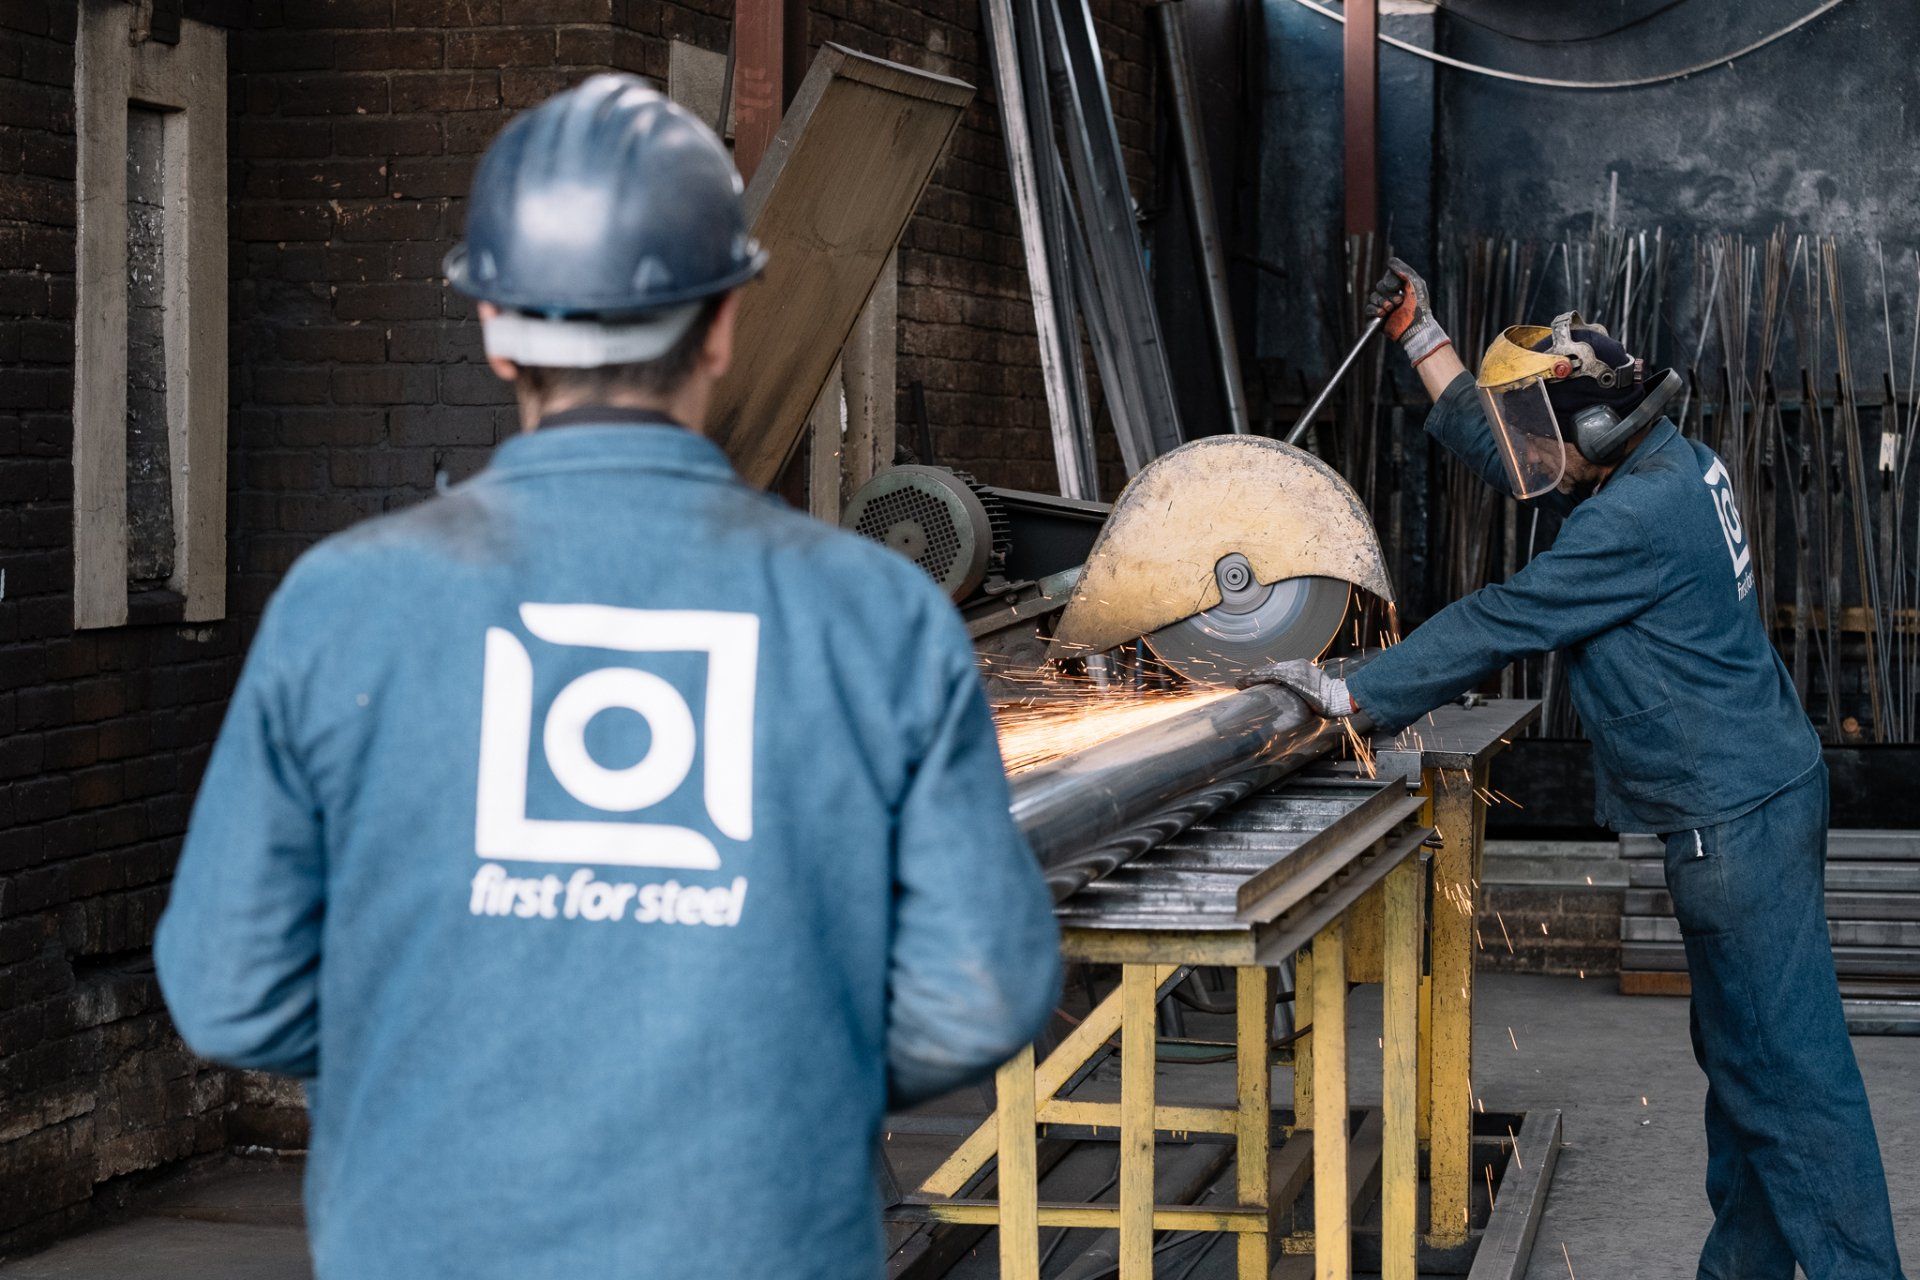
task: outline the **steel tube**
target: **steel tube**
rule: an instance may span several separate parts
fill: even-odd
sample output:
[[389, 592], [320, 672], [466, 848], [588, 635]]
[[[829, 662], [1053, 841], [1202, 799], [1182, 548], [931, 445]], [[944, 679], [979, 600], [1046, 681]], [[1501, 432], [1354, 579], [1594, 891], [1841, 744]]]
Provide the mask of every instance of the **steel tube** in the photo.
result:
[[1065, 113], [1064, 132], [1089, 257], [1095, 296], [1081, 301], [1090, 330], [1105, 323], [1112, 366], [1101, 365], [1101, 380], [1129, 476], [1136, 473], [1154, 457], [1184, 442], [1171, 374], [1153, 303], [1101, 56], [1087, 0], [1033, 0], [1052, 12], [1049, 70]]
[[1057, 900], [1231, 802], [1327, 753], [1345, 733], [1340, 723], [1316, 716], [1291, 690], [1261, 684], [1024, 772], [1013, 780], [1011, 814], [1036, 853]]
[[1025, 64], [1044, 57], [1039, 47], [1021, 48], [1012, 0], [981, 0], [982, 18], [1000, 105], [1003, 137], [1018, 211], [1061, 495], [1088, 500], [1097, 495], [1097, 477], [1086, 416], [1084, 371], [1075, 368], [1079, 358], [1078, 333], [1071, 320], [1067, 265], [1055, 255], [1056, 236], [1049, 225], [1048, 194], [1042, 187], [1054, 180], [1053, 124], [1043, 95], [1036, 101], [1026, 82]]
[[1193, 94], [1192, 75], [1184, 40], [1183, 13], [1177, 3], [1161, 3], [1154, 8], [1168, 66], [1169, 101], [1179, 148], [1193, 234], [1219, 366], [1219, 374], [1232, 433], [1247, 435], [1251, 430], [1227, 285], [1224, 253], [1213, 196], [1211, 172]]

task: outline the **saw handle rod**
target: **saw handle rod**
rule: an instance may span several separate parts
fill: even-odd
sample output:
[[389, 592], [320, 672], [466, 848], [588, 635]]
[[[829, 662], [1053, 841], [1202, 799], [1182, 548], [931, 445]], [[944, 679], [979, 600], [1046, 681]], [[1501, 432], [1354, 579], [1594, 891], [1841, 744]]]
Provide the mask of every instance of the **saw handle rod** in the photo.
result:
[[1367, 344], [1385, 323], [1385, 316], [1376, 316], [1362, 331], [1359, 337], [1320, 392], [1306, 408], [1284, 439], [1287, 445], [1296, 445], [1318, 413], [1342, 381], [1348, 371]]

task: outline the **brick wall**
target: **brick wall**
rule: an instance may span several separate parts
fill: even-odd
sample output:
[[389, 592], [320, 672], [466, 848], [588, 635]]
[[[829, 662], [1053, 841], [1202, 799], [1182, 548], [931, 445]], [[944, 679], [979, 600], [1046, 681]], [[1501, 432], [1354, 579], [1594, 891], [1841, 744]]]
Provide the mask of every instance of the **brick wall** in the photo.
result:
[[71, 417], [75, 250], [73, 52], [75, 5], [69, 0], [9, 0], [0, 7], [0, 369], [0, 709], [0, 1253], [46, 1238], [81, 1218], [98, 1183], [111, 1200], [129, 1174], [220, 1145], [226, 1075], [197, 1064], [178, 1043], [164, 1014], [147, 953], [189, 806], [242, 651], [237, 626], [135, 627], [75, 634], [72, 619]]
[[[319, 535], [430, 491], [437, 475], [468, 475], [515, 422], [505, 390], [483, 366], [470, 304], [440, 283], [439, 262], [456, 237], [473, 162], [510, 115], [598, 68], [628, 69], [664, 81], [668, 39], [725, 49], [731, 4], [593, 0], [335, 0], [335, 4], [287, 4], [281, 21], [236, 37], [233, 187], [239, 195], [236, 255], [236, 350], [246, 354], [236, 403], [239, 602], [254, 613], [293, 558]], [[821, 0], [813, 6], [809, 35], [962, 78], [981, 89], [904, 238], [900, 275], [899, 420], [909, 421], [911, 383], [923, 382], [938, 457], [992, 483], [1052, 491], [1056, 483], [1016, 218], [972, 0]], [[1151, 62], [1143, 8], [1121, 0], [1098, 4], [1126, 158], [1140, 192], [1147, 191]]]
[[[187, 15], [229, 28], [232, 307], [230, 622], [201, 627], [139, 626], [74, 634], [71, 623], [71, 419], [74, 283], [73, 0], [6, 0], [0, 7], [0, 421], [0, 975], [0, 1257], [34, 1246], [122, 1199], [146, 1171], [236, 1142], [298, 1142], [297, 1095], [273, 1083], [203, 1067], [183, 1050], [165, 1018], [147, 952], [191, 802], [254, 618], [298, 552], [351, 522], [431, 494], [437, 477], [470, 474], [514, 423], [504, 390], [484, 369], [469, 305], [442, 286], [438, 264], [457, 234], [472, 163], [509, 115], [595, 70], [616, 67], [664, 80], [668, 39], [725, 49], [732, 0], [187, 0]], [[999, 484], [1050, 490], [1055, 482], [1015, 217], [971, 0], [818, 0], [809, 34], [962, 78], [981, 89], [906, 238], [901, 259], [900, 417], [907, 422], [911, 382], [923, 382], [940, 458]], [[1139, 193], [1148, 192], [1151, 62], [1143, 8], [1123, 0], [1096, 0], [1127, 160]]]
[[[1017, 217], [998, 124], [997, 95], [982, 48], [975, 0], [938, 5], [843, 0], [816, 4], [811, 35], [964, 79], [978, 91], [904, 238], [900, 269], [899, 419], [903, 440], [911, 440], [908, 388], [922, 381], [939, 461], [971, 470], [987, 483], [1052, 493], [1058, 489]], [[1151, 172], [1153, 50], [1148, 38], [1146, 6], [1121, 0], [1095, 0], [1094, 11], [1126, 164], [1137, 201], [1148, 203]], [[1101, 436], [1104, 492], [1111, 497], [1125, 480], [1110, 431]]]
[[1484, 970], [1577, 976], [1613, 975], [1619, 971], [1621, 955], [1620, 929], [1625, 895], [1619, 887], [1520, 885], [1490, 883], [1483, 885], [1482, 904], [1476, 920], [1479, 966]]

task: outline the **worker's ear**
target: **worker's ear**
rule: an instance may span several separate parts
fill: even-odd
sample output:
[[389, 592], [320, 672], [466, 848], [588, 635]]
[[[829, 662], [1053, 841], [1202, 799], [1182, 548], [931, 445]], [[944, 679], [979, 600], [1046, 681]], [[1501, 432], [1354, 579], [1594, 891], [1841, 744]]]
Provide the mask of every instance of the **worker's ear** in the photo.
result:
[[718, 307], [699, 356], [699, 364], [702, 372], [715, 379], [725, 375], [733, 360], [735, 326], [738, 310], [739, 293], [735, 290], [724, 297]]
[[[514, 362], [503, 357], [487, 356], [487, 363], [496, 376], [508, 383], [512, 383], [517, 379], [519, 368]], [[478, 316], [483, 324], [501, 314], [500, 309], [493, 304], [483, 301], [478, 303]]]

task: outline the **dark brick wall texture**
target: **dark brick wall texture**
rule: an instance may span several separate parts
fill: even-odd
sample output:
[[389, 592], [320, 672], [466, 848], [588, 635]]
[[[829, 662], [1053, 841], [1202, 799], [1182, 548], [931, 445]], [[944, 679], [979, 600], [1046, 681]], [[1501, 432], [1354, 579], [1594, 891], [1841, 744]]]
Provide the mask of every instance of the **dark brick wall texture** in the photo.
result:
[[[477, 154], [511, 114], [594, 71], [613, 67], [664, 81], [669, 39], [725, 49], [733, 4], [716, 0], [187, 0], [187, 15], [229, 29], [232, 385], [229, 621], [205, 627], [147, 626], [75, 634], [71, 626], [71, 399], [75, 271], [74, 0], [0, 0], [0, 584], [0, 1258], [35, 1246], [122, 1202], [152, 1170], [237, 1143], [298, 1141], [296, 1098], [280, 1085], [199, 1065], [169, 1028], [147, 951], [196, 786], [255, 617], [294, 557], [329, 532], [432, 493], [437, 478], [470, 475], [514, 424], [505, 394], [482, 365], [470, 308], [439, 280]], [[906, 236], [901, 261], [899, 368], [903, 425], [909, 384], [923, 381], [939, 457], [999, 484], [1052, 491], [1054, 478], [1015, 219], [972, 0], [817, 0], [810, 13], [810, 42], [833, 41], [965, 79], [981, 89]], [[1149, 188], [1153, 66], [1143, 5], [1096, 0], [1128, 165], [1142, 194]]]
[[1486, 884], [1476, 921], [1477, 963], [1482, 970], [1590, 977], [1618, 974], [1621, 954], [1620, 925], [1625, 895], [1619, 888], [1570, 886], [1562, 887]]

